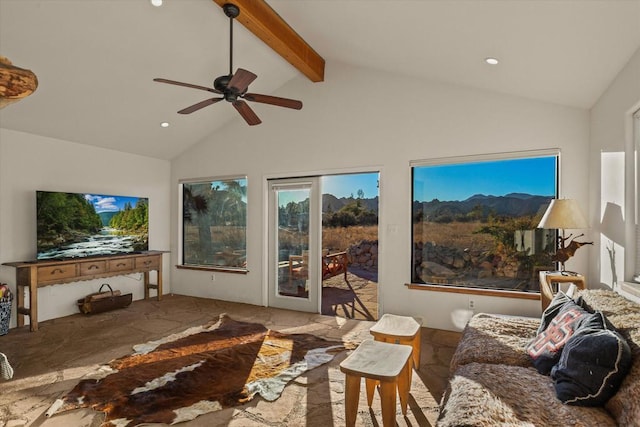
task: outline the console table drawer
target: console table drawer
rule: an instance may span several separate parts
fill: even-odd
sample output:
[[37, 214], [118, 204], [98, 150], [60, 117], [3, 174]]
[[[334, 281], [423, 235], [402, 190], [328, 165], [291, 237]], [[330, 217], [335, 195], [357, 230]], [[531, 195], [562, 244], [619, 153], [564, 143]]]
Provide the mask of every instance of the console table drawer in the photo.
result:
[[84, 262], [80, 263], [80, 274], [84, 276], [89, 275], [93, 275], [102, 273], [106, 271], [106, 261], [90, 261], [88, 262]]
[[153, 270], [159, 268], [159, 257], [155, 256], [151, 256], [147, 257], [141, 257], [135, 258], [135, 263], [136, 269], [144, 269]]
[[47, 282], [56, 280], [63, 279], [71, 278], [76, 276], [76, 264], [69, 264], [67, 265], [63, 265], [40, 267], [37, 268], [38, 281], [42, 281]]
[[109, 260], [109, 271], [113, 272], [131, 270], [134, 266], [134, 260], [131, 258], [123, 258], [121, 259]]

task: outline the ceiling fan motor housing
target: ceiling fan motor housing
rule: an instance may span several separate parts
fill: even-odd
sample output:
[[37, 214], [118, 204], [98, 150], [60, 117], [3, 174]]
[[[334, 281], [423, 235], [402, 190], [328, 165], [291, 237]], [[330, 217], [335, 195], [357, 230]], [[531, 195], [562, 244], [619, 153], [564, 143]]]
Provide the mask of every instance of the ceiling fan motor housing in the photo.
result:
[[233, 76], [232, 74], [217, 77], [214, 81], [214, 88], [223, 94], [225, 100], [229, 102], [233, 102], [237, 101], [238, 97], [243, 95], [246, 91], [246, 89], [241, 93], [235, 88], [228, 86]]
[[221, 92], [225, 92], [232, 77], [231, 73], [230, 75], [225, 75], [217, 77], [214, 81], [213, 85], [215, 89]]
[[239, 7], [233, 4], [228, 3], [224, 5], [223, 6], [223, 10], [226, 16], [230, 18], [236, 18], [239, 14], [240, 12]]

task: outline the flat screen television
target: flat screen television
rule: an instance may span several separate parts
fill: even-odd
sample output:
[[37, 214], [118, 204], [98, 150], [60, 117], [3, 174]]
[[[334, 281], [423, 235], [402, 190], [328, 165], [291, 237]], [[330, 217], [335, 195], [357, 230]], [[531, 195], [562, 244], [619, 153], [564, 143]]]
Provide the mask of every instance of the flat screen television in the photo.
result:
[[148, 250], [148, 198], [97, 194], [36, 191], [37, 245], [37, 259], [60, 259], [95, 256], [117, 255]]

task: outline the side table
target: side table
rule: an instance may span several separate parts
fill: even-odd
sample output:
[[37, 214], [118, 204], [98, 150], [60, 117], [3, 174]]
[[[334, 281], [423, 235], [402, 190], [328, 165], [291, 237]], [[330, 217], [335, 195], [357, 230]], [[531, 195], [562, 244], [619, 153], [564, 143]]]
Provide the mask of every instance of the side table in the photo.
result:
[[584, 276], [576, 273], [572, 273], [557, 271], [540, 271], [539, 276], [540, 290], [542, 311], [544, 311], [549, 305], [554, 295], [552, 283], [573, 283], [580, 289], [586, 289], [586, 280]]
[[399, 344], [410, 345], [413, 349], [413, 365], [416, 370], [420, 368], [421, 340], [421, 324], [412, 317], [395, 315], [386, 313], [382, 316], [375, 325], [370, 328], [370, 332], [376, 341]]
[[392, 344], [366, 339], [340, 365], [340, 369], [345, 375], [345, 418], [347, 427], [353, 427], [356, 422], [361, 379], [365, 378], [368, 405], [371, 407], [376, 384], [380, 381], [380, 390], [383, 427], [391, 427], [396, 425], [396, 388], [399, 394], [402, 414], [406, 416], [410, 383], [412, 346]]

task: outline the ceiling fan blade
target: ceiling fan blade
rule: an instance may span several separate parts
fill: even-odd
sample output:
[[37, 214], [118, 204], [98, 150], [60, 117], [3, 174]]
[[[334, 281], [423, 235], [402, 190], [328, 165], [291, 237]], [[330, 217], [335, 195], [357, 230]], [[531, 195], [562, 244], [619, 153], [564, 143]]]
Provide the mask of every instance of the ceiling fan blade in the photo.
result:
[[245, 92], [250, 83], [254, 81], [258, 76], [246, 70], [239, 68], [233, 76], [228, 85], [229, 88], [233, 88], [239, 93]]
[[154, 78], [153, 81], [170, 84], [187, 87], [197, 89], [203, 90], [220, 94], [223, 93], [213, 88], [206, 87], [192, 84], [175, 81], [161, 78]]
[[224, 98], [220, 97], [222, 98], [213, 98], [202, 101], [191, 106], [178, 111], [179, 114], [189, 114], [194, 112], [207, 106], [218, 102], [224, 99]]
[[254, 126], [252, 125], [257, 125], [261, 123], [261, 121], [255, 113], [249, 106], [245, 101], [237, 100], [232, 104], [249, 125]]
[[248, 93], [243, 96], [245, 100], [268, 104], [294, 109], [301, 110], [303, 105], [301, 101], [291, 99], [272, 96], [252, 93]]

